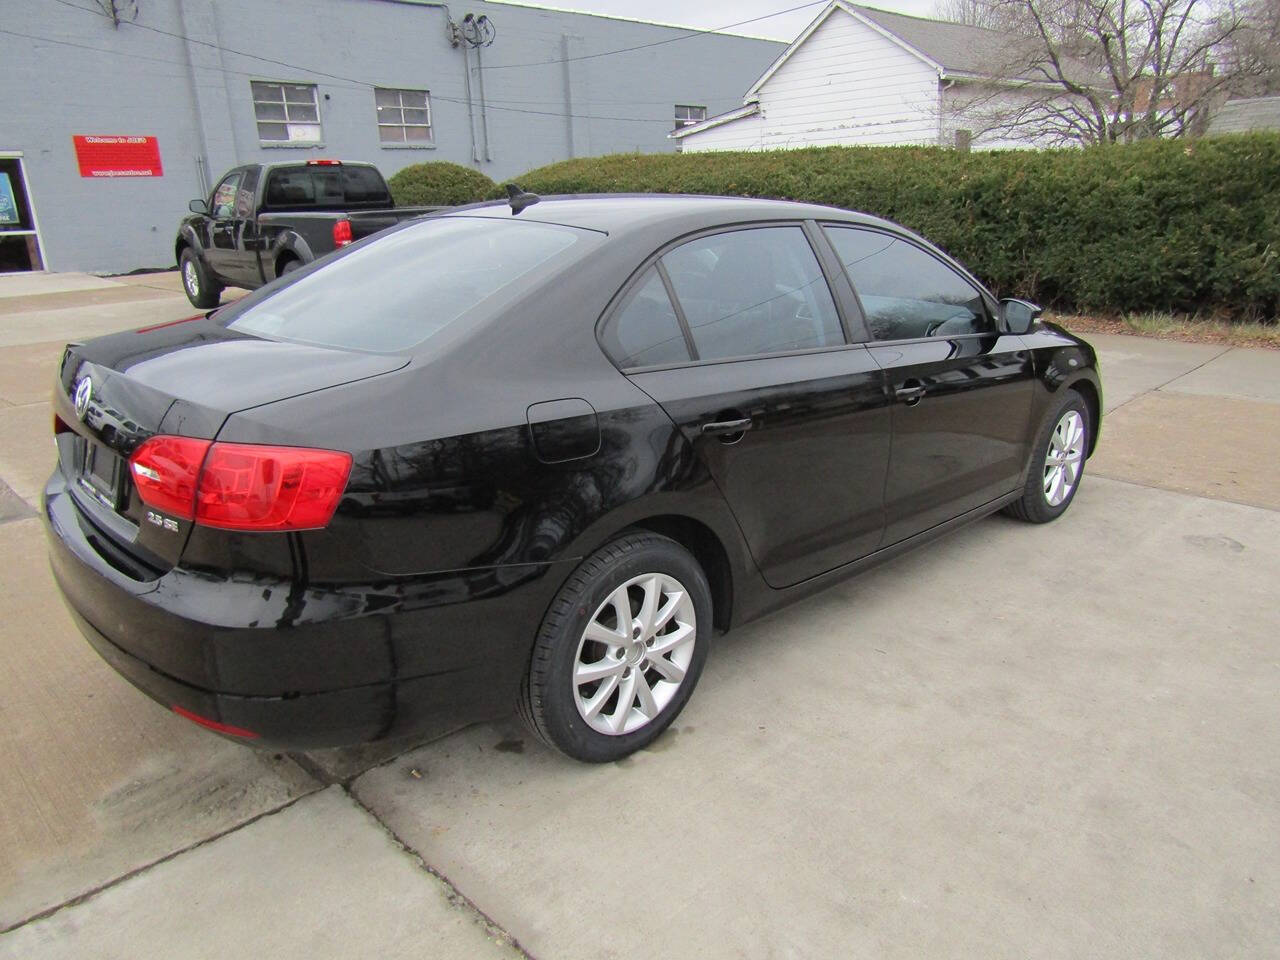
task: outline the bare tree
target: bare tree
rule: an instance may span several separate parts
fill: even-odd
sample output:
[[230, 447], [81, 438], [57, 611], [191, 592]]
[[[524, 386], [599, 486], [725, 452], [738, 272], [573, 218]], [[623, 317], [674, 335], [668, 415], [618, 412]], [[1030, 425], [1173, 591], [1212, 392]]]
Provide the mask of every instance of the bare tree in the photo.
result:
[[1243, 0], [1237, 7], [1243, 23], [1242, 29], [1227, 39], [1217, 52], [1223, 70], [1229, 77], [1229, 89], [1234, 96], [1252, 97], [1280, 94], [1280, 0]]
[[[993, 65], [993, 83], [970, 87], [954, 100], [954, 110], [982, 131], [1039, 143], [1105, 144], [1151, 137], [1177, 137], [1201, 131], [1210, 107], [1239, 81], [1240, 73], [1218, 71], [1215, 57], [1247, 34], [1251, 13], [1215, 0], [943, 0], [967, 19], [996, 24], [1010, 36], [1005, 62]], [[990, 13], [971, 13], [962, 9], [973, 3], [990, 9]], [[1256, 72], [1258, 68], [1241, 53], [1241, 70]], [[1278, 0], [1246, 0], [1257, 5]]]

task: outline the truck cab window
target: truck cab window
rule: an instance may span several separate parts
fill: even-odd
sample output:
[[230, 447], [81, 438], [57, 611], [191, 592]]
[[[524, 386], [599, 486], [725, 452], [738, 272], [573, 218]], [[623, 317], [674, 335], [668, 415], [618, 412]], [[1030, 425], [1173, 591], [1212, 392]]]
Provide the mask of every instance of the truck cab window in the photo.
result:
[[237, 191], [242, 175], [241, 171], [235, 171], [224, 178], [215, 189], [210, 207], [212, 216], [216, 219], [224, 219], [232, 216], [235, 208]]

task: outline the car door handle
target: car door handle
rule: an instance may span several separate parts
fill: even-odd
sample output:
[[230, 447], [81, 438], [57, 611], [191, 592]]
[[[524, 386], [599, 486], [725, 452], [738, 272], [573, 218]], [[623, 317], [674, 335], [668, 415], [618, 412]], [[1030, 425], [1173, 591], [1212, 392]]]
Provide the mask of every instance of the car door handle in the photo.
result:
[[917, 380], [908, 380], [894, 389], [894, 397], [908, 405], [914, 405], [922, 399], [926, 392], [926, 387]]
[[704, 423], [701, 428], [701, 433], [705, 435], [724, 436], [738, 434], [750, 429], [753, 425], [753, 421], [750, 417], [741, 419]]

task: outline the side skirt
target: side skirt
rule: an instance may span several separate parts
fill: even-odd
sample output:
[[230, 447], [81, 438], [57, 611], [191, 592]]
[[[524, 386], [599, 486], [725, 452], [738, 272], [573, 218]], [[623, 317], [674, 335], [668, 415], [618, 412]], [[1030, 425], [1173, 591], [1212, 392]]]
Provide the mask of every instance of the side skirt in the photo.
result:
[[906, 539], [797, 584], [780, 590], [768, 587], [757, 575], [757, 589], [753, 590], [750, 598], [743, 596], [743, 606], [733, 611], [732, 629], [767, 614], [890, 560], [901, 554], [928, 543], [971, 523], [991, 515], [1019, 498], [1022, 489], [1018, 489]]

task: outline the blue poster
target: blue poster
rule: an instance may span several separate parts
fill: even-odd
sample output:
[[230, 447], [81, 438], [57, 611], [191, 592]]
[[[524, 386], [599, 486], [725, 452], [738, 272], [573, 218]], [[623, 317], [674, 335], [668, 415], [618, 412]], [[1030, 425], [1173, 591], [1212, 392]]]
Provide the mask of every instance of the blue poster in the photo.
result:
[[18, 211], [9, 174], [0, 171], [0, 224], [15, 224], [19, 223]]

